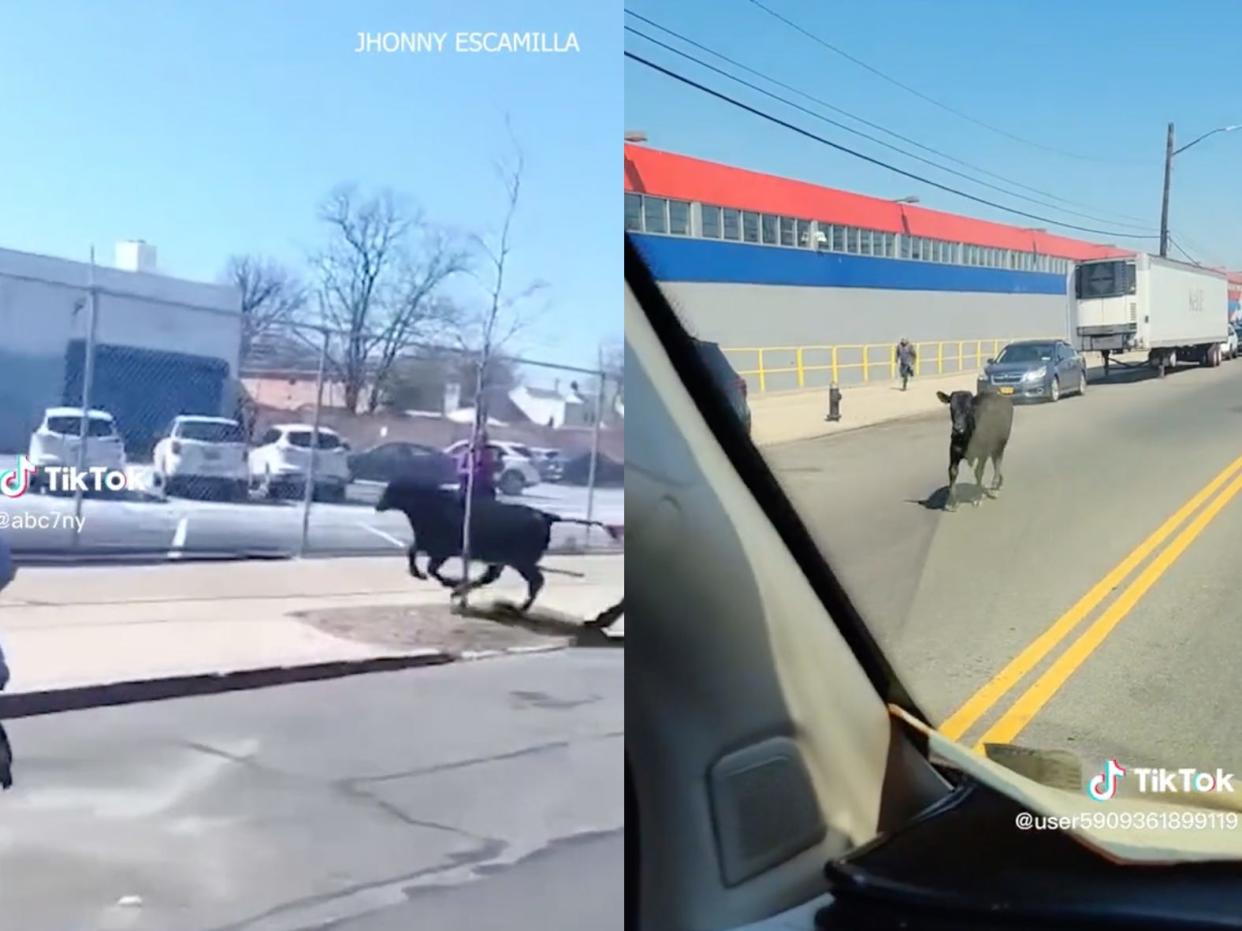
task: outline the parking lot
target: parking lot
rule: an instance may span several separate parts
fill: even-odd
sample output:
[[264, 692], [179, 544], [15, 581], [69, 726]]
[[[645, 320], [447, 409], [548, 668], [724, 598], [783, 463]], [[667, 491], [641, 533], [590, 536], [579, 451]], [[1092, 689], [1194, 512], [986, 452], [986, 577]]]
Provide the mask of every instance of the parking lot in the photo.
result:
[[[19, 558], [59, 558], [77, 551], [84, 556], [111, 553], [175, 558], [184, 555], [244, 555], [284, 557], [300, 552], [304, 514], [302, 501], [253, 498], [244, 502], [224, 502], [172, 497], [160, 501], [132, 493], [122, 498], [88, 498], [83, 501], [81, 531], [75, 542], [73, 498], [29, 493], [19, 498], [0, 498], [0, 525]], [[377, 513], [372, 508], [383, 486], [377, 483], [352, 482], [344, 504], [313, 503], [309, 513], [305, 553], [318, 555], [381, 554], [406, 548], [412, 540], [407, 520], [401, 513]], [[586, 518], [587, 488], [543, 483], [505, 500], [525, 504], [572, 518]], [[571, 524], [553, 526], [552, 548], [561, 551], [616, 545], [604, 531]], [[623, 488], [608, 488], [595, 491], [594, 518], [608, 524], [624, 523]]]

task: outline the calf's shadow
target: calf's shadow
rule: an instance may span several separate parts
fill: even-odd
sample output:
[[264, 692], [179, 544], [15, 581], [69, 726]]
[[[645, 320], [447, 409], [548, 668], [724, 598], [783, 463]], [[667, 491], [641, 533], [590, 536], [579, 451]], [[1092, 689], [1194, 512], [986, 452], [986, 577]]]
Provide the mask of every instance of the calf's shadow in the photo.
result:
[[578, 647], [601, 647], [624, 648], [624, 638], [609, 636], [608, 629], [551, 609], [532, 608], [527, 614], [519, 613], [517, 605], [507, 600], [500, 599], [487, 604], [470, 603], [462, 613], [466, 616], [519, 628], [541, 635], [568, 638], [571, 645]]
[[[980, 505], [988, 500], [982, 488], [970, 482], [963, 482], [959, 481], [956, 486], [957, 505], [959, 509], [965, 506], [974, 507], [977, 501]], [[937, 511], [946, 511], [948, 500], [948, 484], [940, 487], [921, 500], [913, 499], [907, 499], [907, 503], [919, 505], [928, 510]]]

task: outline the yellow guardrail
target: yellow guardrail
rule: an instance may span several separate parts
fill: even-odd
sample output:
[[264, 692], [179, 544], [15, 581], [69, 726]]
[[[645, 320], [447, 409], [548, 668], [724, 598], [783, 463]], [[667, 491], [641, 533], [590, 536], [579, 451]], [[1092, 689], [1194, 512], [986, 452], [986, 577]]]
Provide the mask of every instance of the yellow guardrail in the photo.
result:
[[[759, 393], [766, 392], [769, 376], [796, 374], [796, 388], [805, 388], [808, 373], [829, 371], [831, 382], [840, 384], [842, 372], [859, 369], [864, 383], [875, 380], [877, 371], [894, 380], [898, 373], [894, 343], [748, 347], [730, 347], [723, 350], [734, 364], [744, 354], [752, 354], [754, 365], [748, 368], [733, 364], [739, 376], [756, 379]], [[1014, 338], [923, 341], [914, 343], [916, 351], [915, 376], [926, 373], [945, 374], [982, 369], [986, 359], [995, 357]]]

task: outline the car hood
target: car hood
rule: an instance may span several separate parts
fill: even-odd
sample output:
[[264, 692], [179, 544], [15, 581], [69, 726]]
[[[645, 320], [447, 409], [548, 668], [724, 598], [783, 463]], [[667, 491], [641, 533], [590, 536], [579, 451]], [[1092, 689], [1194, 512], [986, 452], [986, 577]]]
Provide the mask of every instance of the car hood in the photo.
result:
[[1049, 361], [1007, 363], [994, 363], [986, 366], [985, 370], [989, 375], [1006, 374], [1019, 374], [1051, 366], [1053, 362]]

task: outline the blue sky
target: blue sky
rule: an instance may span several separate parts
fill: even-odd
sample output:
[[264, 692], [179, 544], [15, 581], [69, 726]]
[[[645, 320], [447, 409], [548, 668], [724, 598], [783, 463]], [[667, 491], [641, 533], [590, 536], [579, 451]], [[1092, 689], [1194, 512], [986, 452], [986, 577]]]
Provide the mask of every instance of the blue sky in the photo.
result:
[[[592, 365], [599, 341], [622, 333], [619, 159], [622, 118], [621, 8], [554, 0], [424, 3], [312, 0], [288, 3], [194, 2], [77, 2], [5, 4], [0, 17], [0, 247], [84, 259], [95, 242], [102, 261], [111, 262], [116, 239], [143, 238], [156, 245], [164, 273], [214, 281], [232, 252], [262, 252], [296, 265], [323, 239], [315, 207], [338, 182], [356, 182], [366, 190], [386, 186], [410, 196], [434, 222], [477, 233], [500, 225], [505, 203], [491, 164], [507, 151], [503, 117], [507, 110], [526, 157], [523, 200], [515, 224], [511, 279], [518, 287], [536, 278], [550, 283], [539, 316], [514, 347], [537, 358]], [[358, 31], [541, 31], [577, 34], [579, 54], [354, 54]], [[455, 290], [463, 300], [483, 299], [464, 284]]]
[[[1174, 121], [1179, 145], [1217, 126], [1242, 123], [1242, 81], [1237, 68], [1237, 38], [1242, 32], [1242, 5], [1231, 0], [1184, 0], [1180, 3], [1052, 0], [936, 0], [894, 0], [874, 4], [763, 0], [765, 5], [843, 50], [940, 102], [1060, 154], [1013, 140], [950, 114], [827, 50], [745, 0], [682, 0], [676, 4], [629, 0], [626, 7], [788, 85], [983, 168], [1075, 203], [1045, 208], [950, 177], [764, 97], [627, 33], [624, 47], [822, 135], [945, 183], [1040, 214], [1120, 232], [1119, 224], [1070, 216], [1063, 208], [1107, 216], [1127, 215], [1158, 231], [1166, 124]], [[871, 166], [713, 99], [626, 60], [626, 129], [646, 131], [651, 146], [884, 197], [918, 196], [925, 206], [1110, 242], [1155, 249], [1155, 241], [1078, 233], [1005, 214]], [[1175, 159], [1169, 224], [1174, 237], [1199, 260], [1242, 267], [1242, 130], [1207, 140]], [[627, 15], [625, 22], [680, 48], [688, 47]], [[851, 121], [799, 98], [799, 103], [851, 125]]]

